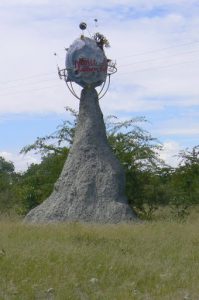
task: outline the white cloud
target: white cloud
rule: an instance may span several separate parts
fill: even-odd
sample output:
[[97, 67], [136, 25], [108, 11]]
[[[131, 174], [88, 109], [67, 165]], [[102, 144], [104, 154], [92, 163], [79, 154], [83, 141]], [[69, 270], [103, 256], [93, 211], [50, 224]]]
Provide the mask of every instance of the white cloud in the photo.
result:
[[0, 5], [7, 7], [11, 7], [17, 5], [23, 5], [27, 6], [32, 5], [30, 6], [34, 5], [36, 6], [39, 5], [45, 5], [49, 3], [49, 0], [8, 0], [10, 1], [4, 0], [0, 0]]
[[23, 171], [27, 170], [28, 167], [32, 164], [36, 164], [40, 162], [40, 159], [38, 155], [32, 155], [26, 154], [28, 155], [23, 155], [15, 153], [5, 151], [1, 151], [0, 154], [0, 156], [4, 157], [7, 161], [10, 161], [14, 163], [15, 167], [15, 171], [19, 172], [23, 172]]
[[[118, 73], [112, 76], [111, 88], [106, 96], [101, 102], [102, 107], [105, 114], [136, 113], [141, 115], [152, 111], [157, 114], [161, 114], [166, 121], [159, 124], [156, 133], [161, 135], [198, 136], [198, 118], [195, 116], [193, 121], [185, 115], [179, 119], [179, 111], [186, 108], [196, 110], [199, 104], [199, 87], [198, 83], [199, 69], [198, 51], [199, 47], [198, 32], [199, 25], [198, 14], [198, 1], [172, 0], [126, 0], [122, 1], [116, 0], [103, 0], [98, 3], [92, 0], [79, 1], [53, 0], [0, 0], [0, 26], [1, 48], [0, 63], [1, 67], [0, 78], [0, 113], [62, 113], [66, 104], [77, 109], [78, 103], [68, 91], [63, 81], [59, 82], [56, 70], [56, 62], [53, 52], [57, 52], [61, 56], [58, 59], [60, 67], [64, 67], [65, 48], [81, 33], [78, 27], [79, 21], [86, 20], [92, 33], [97, 30], [102, 32], [110, 39], [111, 47], [107, 52], [107, 56], [116, 59], [118, 64]], [[167, 118], [168, 108], [176, 112], [176, 116]], [[95, 28], [93, 20], [96, 16], [99, 20], [99, 26]], [[14, 81], [12, 80], [24, 78], [24, 80]], [[37, 74], [41, 76], [30, 77]]]
[[[166, 128], [164, 131], [162, 128], [161, 133], [161, 134], [168, 135], [184, 135], [188, 136], [195, 135], [199, 136], [199, 127], [195, 128], [188, 128], [184, 126], [185, 127], [177, 128]], [[190, 127], [189, 125], [188, 127]]]
[[179, 143], [175, 142], [176, 141], [168, 140], [170, 141], [166, 141], [163, 145], [163, 149], [164, 150], [160, 151], [160, 158], [162, 159], [168, 164], [173, 167], [176, 167], [179, 163], [178, 154], [180, 150], [180, 146]]
[[161, 136], [168, 136], [183, 137], [187, 139], [194, 137], [196, 138], [195, 144], [198, 144], [198, 140], [197, 138], [199, 135], [199, 131], [198, 114], [191, 111], [189, 112], [188, 110], [188, 112], [178, 116], [177, 118], [174, 116], [167, 119], [159, 122], [159, 126], [154, 130], [154, 132], [157, 136], [157, 134]]
[[[172, 13], [165, 16], [156, 18], [143, 17], [136, 19], [132, 18], [119, 22], [117, 18], [99, 26], [99, 30], [104, 30], [110, 40], [112, 48], [106, 52], [109, 57], [118, 58], [118, 74], [112, 78], [113, 86], [120, 85], [123, 89], [122, 103], [117, 99], [122, 95], [109, 94], [115, 101], [109, 101], [109, 109], [115, 109], [120, 110], [122, 105], [126, 109], [140, 111], [144, 109], [162, 109], [165, 105], [190, 106], [199, 104], [199, 91], [197, 79], [199, 75], [199, 60], [197, 60], [197, 52], [199, 44], [188, 44], [191, 38], [195, 33], [195, 18], [189, 19], [178, 12]], [[79, 33], [78, 26], [79, 10], [76, 15], [76, 9], [79, 3], [73, 3], [66, 8], [70, 12], [75, 11], [76, 26], [74, 21], [69, 18], [65, 19], [62, 15], [57, 14], [54, 20], [53, 15], [53, 2], [38, 1], [44, 8], [47, 4], [48, 11], [46, 20], [44, 10], [42, 17], [37, 16], [38, 9], [35, 14], [28, 12], [31, 16], [30, 20], [26, 19], [26, 23], [21, 23], [17, 18], [17, 26], [13, 27], [13, 23], [4, 23], [1, 31], [2, 37], [0, 62], [2, 70], [0, 77], [0, 98], [4, 100], [0, 102], [0, 112], [50, 111], [60, 112], [65, 101], [73, 105], [72, 97], [67, 94], [64, 84], [59, 84], [56, 72], [56, 62], [52, 52], [57, 51], [62, 55], [59, 60], [60, 66], [64, 66], [64, 58], [65, 52], [61, 49], [70, 44]], [[127, 4], [136, 5], [136, 8], [158, 5], [158, 1], [153, 1], [150, 5], [145, 1], [126, 1]], [[15, 79], [43, 73], [50, 74], [33, 79], [10, 83], [5, 82]], [[133, 88], [125, 94], [124, 88], [127, 84], [132, 86], [137, 85], [143, 88], [137, 96], [134, 92]], [[187, 5], [184, 1], [164, 1], [160, 4], [175, 4], [181, 7]], [[117, 5], [120, 1], [110, 1], [106, 4], [102, 1], [99, 6], [105, 8], [111, 5]], [[88, 4], [95, 8], [94, 2], [87, 1], [78, 8], [88, 8]], [[104, 20], [111, 12], [98, 8]], [[181, 47], [166, 49], [171, 45], [182, 44], [187, 44]], [[57, 6], [64, 6], [69, 1], [58, 1]], [[165, 48], [162, 52], [150, 52], [150, 50]], [[134, 102], [127, 100], [130, 92]], [[147, 105], [146, 96], [150, 99], [151, 103]], [[162, 99], [170, 96], [171, 101]], [[120, 15], [116, 8], [115, 12], [116, 16]], [[132, 56], [143, 52], [144, 55]], [[25, 3], [16, 0], [15, 3]], [[10, 14], [7, 10], [3, 14]], [[83, 11], [83, 15], [88, 12]], [[27, 4], [32, 2], [28, 0]]]

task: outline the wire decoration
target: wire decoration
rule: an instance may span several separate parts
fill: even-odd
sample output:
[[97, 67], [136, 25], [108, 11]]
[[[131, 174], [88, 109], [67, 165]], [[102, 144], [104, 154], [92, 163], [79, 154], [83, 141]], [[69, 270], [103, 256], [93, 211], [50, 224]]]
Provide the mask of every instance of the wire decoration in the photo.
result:
[[[116, 62], [111, 61], [113, 60], [108, 59], [107, 62], [107, 74], [106, 79], [102, 84], [100, 87], [100, 91], [98, 93], [99, 100], [104, 97], [108, 90], [110, 85], [110, 79], [111, 75], [117, 72]], [[76, 92], [73, 85], [73, 82], [68, 80], [68, 71], [65, 67], [65, 69], [60, 69], [58, 66], [58, 72], [59, 78], [64, 80], [69, 90], [74, 97], [80, 100], [80, 97]], [[89, 84], [87, 87], [89, 88]]]

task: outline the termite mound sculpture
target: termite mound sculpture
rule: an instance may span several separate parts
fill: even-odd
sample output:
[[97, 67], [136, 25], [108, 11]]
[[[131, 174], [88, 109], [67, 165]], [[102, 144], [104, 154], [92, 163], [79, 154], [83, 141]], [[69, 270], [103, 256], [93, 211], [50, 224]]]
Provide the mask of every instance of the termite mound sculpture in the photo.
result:
[[[79, 221], [95, 223], [115, 223], [132, 221], [137, 218], [128, 203], [125, 193], [125, 177], [124, 172], [118, 160], [113, 153], [108, 143], [106, 133], [103, 117], [99, 104], [99, 100], [106, 92], [110, 83], [110, 77], [116, 70], [115, 64], [106, 58], [103, 47], [109, 44], [103, 35], [98, 33], [92, 38], [88, 38], [83, 35], [72, 44], [67, 51], [66, 60], [66, 68], [58, 71], [61, 79], [64, 79], [71, 92], [75, 97], [80, 99], [78, 123], [75, 132], [74, 141], [60, 176], [55, 185], [52, 194], [41, 204], [30, 211], [25, 218], [25, 222], [37, 223], [52, 222]], [[83, 88], [80, 97], [75, 93], [73, 86], [73, 81]], [[86, 23], [81, 23], [80, 28], [85, 29]], [[95, 88], [100, 86], [101, 90], [98, 93]]]

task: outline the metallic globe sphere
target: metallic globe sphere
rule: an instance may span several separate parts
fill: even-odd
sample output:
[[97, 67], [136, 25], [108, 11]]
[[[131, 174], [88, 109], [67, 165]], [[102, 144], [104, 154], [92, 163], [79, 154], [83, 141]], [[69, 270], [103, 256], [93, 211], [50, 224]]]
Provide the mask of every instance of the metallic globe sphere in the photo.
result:
[[87, 24], [85, 22], [81, 22], [79, 26], [81, 30], [85, 30], [87, 28]]
[[82, 37], [75, 40], [68, 50], [66, 56], [66, 69], [68, 74], [67, 81], [71, 81], [76, 83], [83, 87], [90, 86], [95, 87], [99, 86], [106, 81], [108, 64], [107, 59], [103, 50], [97, 45], [96, 41], [90, 38], [86, 37]]

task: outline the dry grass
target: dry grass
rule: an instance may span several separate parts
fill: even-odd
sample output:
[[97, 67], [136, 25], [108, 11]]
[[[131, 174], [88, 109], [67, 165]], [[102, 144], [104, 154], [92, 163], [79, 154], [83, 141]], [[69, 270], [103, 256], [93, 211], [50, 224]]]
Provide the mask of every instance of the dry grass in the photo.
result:
[[199, 286], [198, 282], [199, 274], [199, 217], [182, 225], [176, 222], [159, 221], [152, 223], [145, 223], [133, 225], [108, 225], [100, 226], [75, 223], [71, 224], [47, 225], [24, 225], [18, 221], [12, 222], [5, 220], [0, 221], [0, 300], [7, 300], [58, 299], [56, 300], [81, 299], [120, 300], [137, 299], [183, 300], [199, 299]]

